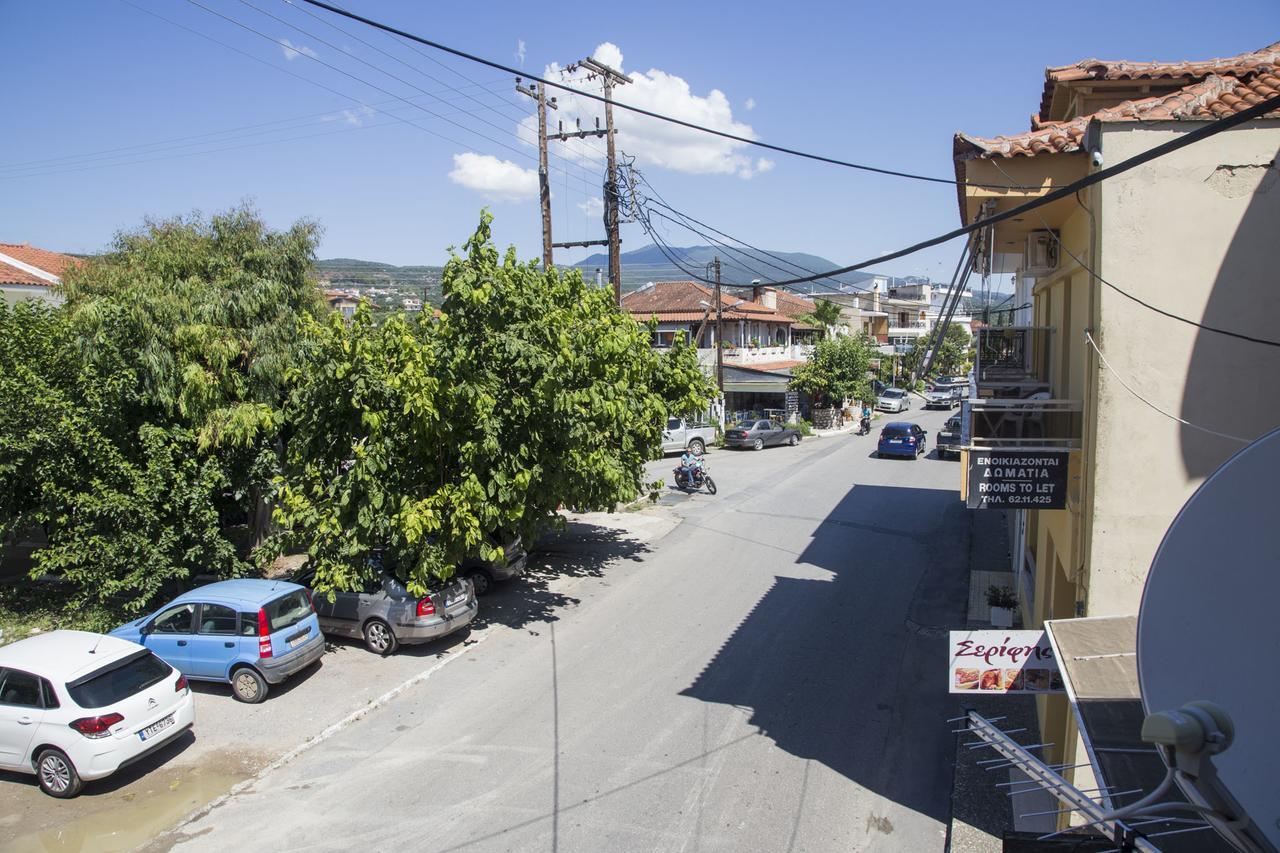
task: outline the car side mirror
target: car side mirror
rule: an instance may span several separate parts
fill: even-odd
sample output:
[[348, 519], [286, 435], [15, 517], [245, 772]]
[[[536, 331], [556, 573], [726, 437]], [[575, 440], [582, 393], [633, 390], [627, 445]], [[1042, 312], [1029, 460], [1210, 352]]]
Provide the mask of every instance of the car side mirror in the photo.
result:
[[149, 622], [140, 627], [140, 637], [145, 637], [154, 631], [154, 622]]

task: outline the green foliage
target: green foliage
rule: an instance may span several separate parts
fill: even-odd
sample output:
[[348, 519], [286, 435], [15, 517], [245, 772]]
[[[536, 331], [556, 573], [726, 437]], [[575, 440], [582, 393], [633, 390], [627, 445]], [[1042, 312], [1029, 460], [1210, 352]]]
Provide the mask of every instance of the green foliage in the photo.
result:
[[308, 275], [317, 229], [305, 222], [285, 232], [271, 232], [251, 210], [239, 209], [215, 217], [148, 222], [138, 231], [118, 235], [110, 252], [76, 266], [64, 278], [65, 305], [56, 308], [28, 303], [0, 313], [0, 534], [41, 527], [49, 544], [33, 553], [33, 575], [51, 575], [62, 580], [66, 605], [135, 614], [168, 588], [199, 573], [229, 576], [248, 570], [223, 532], [225, 520], [245, 518], [258, 507], [282, 452], [284, 383], [296, 354], [299, 318], [313, 316], [321, 304]]
[[808, 420], [802, 418], [797, 420], [796, 427], [802, 436], [807, 437], [812, 436], [814, 432], [812, 425]]
[[959, 324], [949, 323], [935, 359], [938, 374], [947, 375], [962, 373], [968, 358], [968, 351], [971, 345], [971, 336]]
[[816, 299], [814, 303], [814, 310], [798, 318], [821, 329], [824, 337], [830, 336], [836, 325], [840, 322], [842, 309], [838, 304], [826, 300]]
[[467, 555], [492, 556], [488, 535], [518, 533], [530, 539], [555, 519], [558, 506], [598, 511], [635, 498], [641, 485], [644, 461], [656, 455], [667, 412], [703, 409], [713, 389], [697, 366], [695, 350], [678, 344], [662, 355], [651, 350], [649, 332], [615, 307], [610, 292], [586, 286], [579, 271], [545, 271], [538, 262], [519, 263], [513, 249], [501, 257], [489, 238], [491, 217], [485, 212], [476, 233], [444, 269], [442, 317], [411, 320], [394, 316], [378, 327], [362, 309], [351, 322], [309, 323], [287, 418], [294, 430], [276, 516], [283, 530], [266, 553], [305, 548], [321, 589], [346, 584], [367, 570], [366, 554], [377, 546], [393, 551], [397, 569], [415, 590], [452, 572], [455, 562]]
[[818, 405], [836, 405], [847, 399], [869, 399], [871, 392], [867, 372], [874, 348], [872, 343], [862, 336], [843, 336], [820, 340], [806, 363], [795, 368], [790, 387], [808, 393]]

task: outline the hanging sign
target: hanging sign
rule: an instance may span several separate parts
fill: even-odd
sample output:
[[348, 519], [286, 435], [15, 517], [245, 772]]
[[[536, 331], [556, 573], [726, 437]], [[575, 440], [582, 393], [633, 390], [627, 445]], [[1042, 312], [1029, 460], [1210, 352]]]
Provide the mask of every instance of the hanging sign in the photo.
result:
[[785, 391], [785, 412], [789, 415], [798, 413], [799, 409], [799, 396], [798, 391]]
[[1046, 633], [1042, 630], [979, 630], [950, 632], [950, 662], [948, 667], [949, 693], [1065, 693], [1060, 672]]
[[969, 452], [967, 508], [989, 508], [1062, 509], [1066, 507], [1070, 451], [976, 449]]

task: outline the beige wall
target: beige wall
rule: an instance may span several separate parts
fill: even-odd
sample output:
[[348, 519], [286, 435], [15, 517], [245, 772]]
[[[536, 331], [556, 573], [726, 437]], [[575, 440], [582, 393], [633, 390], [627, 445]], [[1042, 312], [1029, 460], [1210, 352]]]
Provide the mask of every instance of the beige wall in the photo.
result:
[[[1100, 229], [1098, 269], [1103, 278], [1158, 307], [1190, 319], [1258, 337], [1280, 339], [1280, 172], [1274, 162], [1280, 149], [1280, 122], [1267, 120], [1228, 131], [1100, 184], [1093, 201]], [[1087, 614], [1102, 615], [1136, 613], [1148, 567], [1171, 520], [1204, 478], [1244, 444], [1175, 423], [1136, 399], [1108, 371], [1098, 370], [1091, 522], [1086, 545], [1089, 568]], [[1167, 411], [1206, 428], [1252, 440], [1280, 424], [1280, 349], [1239, 341], [1160, 316], [1104, 286], [1098, 290], [1098, 342], [1112, 367], [1138, 392]], [[1102, 153], [1111, 165], [1199, 127], [1198, 123], [1150, 125], [1116, 123], [1103, 126]]]
[[60, 304], [64, 301], [62, 296], [54, 293], [48, 286], [17, 284], [5, 284], [0, 287], [0, 297], [10, 308], [22, 301], [33, 300], [43, 301], [52, 304]]

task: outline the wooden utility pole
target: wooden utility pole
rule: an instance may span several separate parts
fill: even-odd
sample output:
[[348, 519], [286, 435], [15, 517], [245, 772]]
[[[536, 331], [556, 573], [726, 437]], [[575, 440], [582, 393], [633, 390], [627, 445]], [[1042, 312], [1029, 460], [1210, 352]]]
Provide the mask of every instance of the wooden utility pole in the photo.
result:
[[516, 77], [516, 90], [535, 99], [538, 105], [539, 190], [541, 210], [544, 269], [550, 270], [553, 264], [553, 250], [548, 155], [547, 108], [558, 109], [555, 98], [546, 99], [545, 84], [540, 82], [532, 87], [522, 86], [522, 78]]
[[721, 267], [720, 260], [717, 254], [713, 262], [715, 281], [716, 332], [715, 334], [717, 386], [721, 397], [722, 417], [725, 404], [724, 399], [723, 354], [723, 304], [721, 294]]

